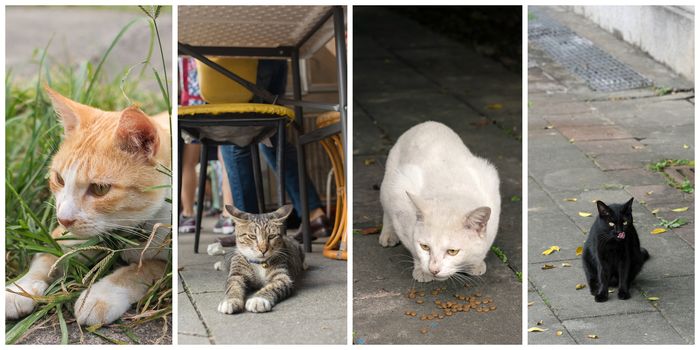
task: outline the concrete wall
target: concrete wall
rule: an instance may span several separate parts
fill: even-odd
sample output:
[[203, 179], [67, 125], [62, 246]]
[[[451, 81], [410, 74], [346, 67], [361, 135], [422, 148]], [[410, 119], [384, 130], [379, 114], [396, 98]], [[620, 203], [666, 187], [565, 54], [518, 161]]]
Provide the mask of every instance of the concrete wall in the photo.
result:
[[567, 6], [569, 10], [585, 17], [621, 39], [638, 47], [660, 62], [664, 63], [673, 70], [687, 79], [694, 81], [694, 6]]

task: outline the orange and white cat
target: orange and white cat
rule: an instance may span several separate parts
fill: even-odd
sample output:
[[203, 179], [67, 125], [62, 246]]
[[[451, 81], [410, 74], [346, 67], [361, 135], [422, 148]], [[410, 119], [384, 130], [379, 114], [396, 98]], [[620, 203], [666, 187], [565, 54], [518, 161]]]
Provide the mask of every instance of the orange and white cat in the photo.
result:
[[[156, 223], [170, 223], [171, 207], [166, 200], [169, 188], [152, 189], [153, 187], [170, 183], [170, 177], [157, 170], [158, 166], [170, 167], [171, 159], [169, 120], [167, 112], [150, 118], [135, 106], [116, 112], [104, 111], [72, 101], [47, 87], [46, 90], [64, 127], [64, 138], [50, 165], [49, 186], [55, 198], [56, 214], [59, 225], [52, 233], [53, 239], [68, 234], [79, 239], [86, 239], [99, 235], [108, 235], [116, 230], [128, 231], [138, 226], [150, 233]], [[82, 292], [75, 304], [74, 311], [78, 323], [86, 325], [107, 324], [116, 320], [145, 295], [150, 285], [163, 276], [169, 255], [168, 230], [159, 229], [147, 249], [133, 249], [122, 252], [122, 259], [129, 264], [118, 268]], [[60, 276], [61, 272], [48, 273], [58, 257], [47, 254], [39, 254], [34, 257], [28, 272], [7, 289], [11, 291], [23, 291], [40, 297], [52, 282]], [[32, 299], [6, 290], [6, 319], [17, 319], [31, 313], [37, 303]], [[60, 242], [66, 253], [81, 240], [64, 241]], [[142, 243], [143, 248], [147, 246], [145, 237]]]

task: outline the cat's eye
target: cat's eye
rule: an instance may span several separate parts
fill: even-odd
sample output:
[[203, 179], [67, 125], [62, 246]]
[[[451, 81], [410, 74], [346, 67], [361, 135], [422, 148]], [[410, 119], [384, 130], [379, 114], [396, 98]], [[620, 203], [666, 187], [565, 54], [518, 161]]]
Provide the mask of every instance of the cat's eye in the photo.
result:
[[57, 183], [61, 186], [63, 186], [65, 185], [64, 180], [59, 173], [55, 173], [55, 179]]
[[270, 234], [272, 235], [268, 235], [268, 239], [271, 240], [276, 238], [279, 236], [276, 234]]
[[100, 184], [92, 183], [94, 184], [90, 184], [89, 191], [91, 194], [97, 197], [101, 197], [105, 195], [109, 192], [111, 188], [111, 184]]
[[609, 222], [609, 226], [612, 227], [616, 226], [615, 225], [613, 222]]
[[424, 251], [429, 251], [430, 249], [430, 247], [428, 245], [424, 244], [420, 244], [421, 249], [426, 250]]
[[448, 249], [447, 252], [449, 255], [454, 256], [458, 254], [460, 250], [458, 249]]
[[625, 221], [624, 220], [623, 225], [627, 225], [628, 223], [629, 222]]

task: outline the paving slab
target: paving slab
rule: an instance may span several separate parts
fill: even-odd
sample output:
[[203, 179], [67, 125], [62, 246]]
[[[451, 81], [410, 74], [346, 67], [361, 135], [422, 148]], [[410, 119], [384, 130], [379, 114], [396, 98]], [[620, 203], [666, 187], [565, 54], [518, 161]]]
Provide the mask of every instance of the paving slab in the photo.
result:
[[[578, 344], [642, 344], [646, 345], [655, 344], [687, 344], [684, 340], [666, 321], [662, 316], [655, 312], [636, 313], [576, 319], [564, 321], [564, 325], [570, 332]], [[619, 329], [620, 325], [624, 325], [625, 331], [620, 333]], [[597, 336], [592, 340], [591, 336]]]
[[[555, 344], [568, 345], [576, 343], [567, 330], [551, 311], [542, 299], [539, 294], [533, 291], [528, 291], [528, 302], [533, 304], [528, 307], [529, 322], [527, 327], [538, 327], [544, 330], [543, 332], [528, 332], [528, 344]], [[556, 334], [560, 331], [561, 335]]]

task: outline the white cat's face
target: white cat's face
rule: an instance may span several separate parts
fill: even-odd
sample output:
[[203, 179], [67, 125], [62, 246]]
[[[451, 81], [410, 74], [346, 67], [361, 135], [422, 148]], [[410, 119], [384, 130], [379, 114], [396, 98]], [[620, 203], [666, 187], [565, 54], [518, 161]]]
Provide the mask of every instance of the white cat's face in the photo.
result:
[[460, 224], [454, 225], [449, 223], [431, 224], [427, 222], [419, 222], [414, 229], [414, 249], [419, 265], [426, 274], [432, 275], [438, 280], [446, 280], [454, 274], [460, 272], [465, 272], [483, 259], [481, 255], [485, 242], [475, 232], [471, 232]]

